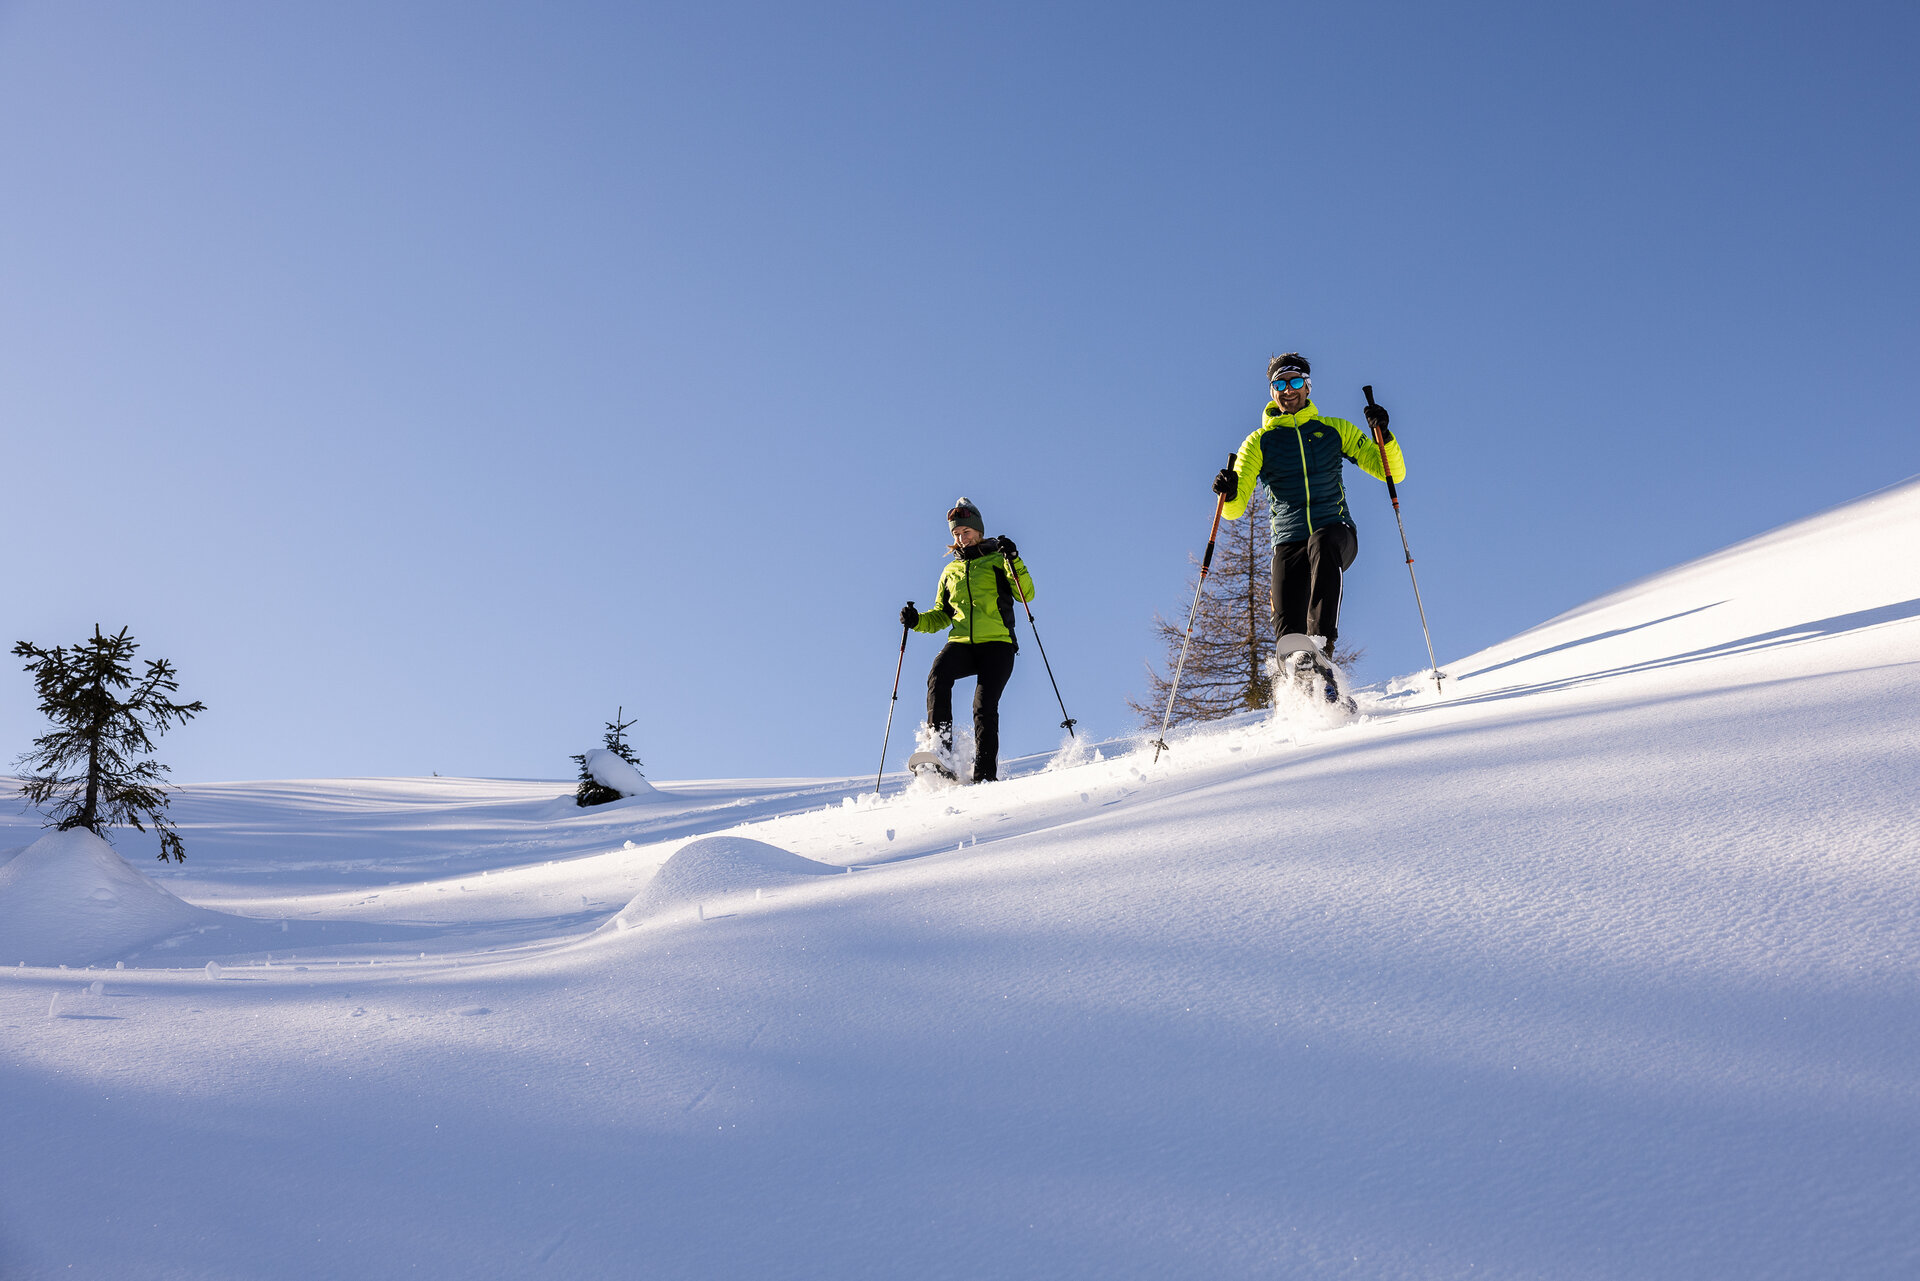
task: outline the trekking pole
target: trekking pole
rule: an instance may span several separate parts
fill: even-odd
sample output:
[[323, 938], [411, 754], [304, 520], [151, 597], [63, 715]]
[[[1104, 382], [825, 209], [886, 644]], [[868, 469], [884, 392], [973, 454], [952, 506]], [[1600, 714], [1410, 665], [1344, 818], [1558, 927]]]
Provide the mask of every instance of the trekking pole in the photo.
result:
[[[1225, 501], [1225, 495], [1218, 495], [1215, 510], [1184, 637], [1172, 684], [1160, 734], [1155, 743], [1154, 764], [1162, 751], [1170, 750], [1164, 739], [1170, 720], [1197, 612], [1197, 608], [1214, 551]], [[1232, 470], [1238, 455], [1230, 455], [1227, 469]]]
[[[883, 741], [883, 749], [879, 770], [876, 776], [876, 795], [880, 792], [888, 743], [890, 739], [891, 723], [897, 703], [898, 689], [909, 635], [912, 627], [904, 623], [899, 656]], [[913, 607], [913, 602], [909, 601], [908, 606]]]
[[[1067, 713], [1055, 680], [1028, 601], [1022, 599], [1021, 603], [1025, 609], [1036, 644], [1039, 647], [1048, 676], [1063, 714], [1062, 727], [1068, 730], [1070, 738], [1076, 737], [1073, 728], [1078, 722]], [[1017, 553], [1013, 559], [1014, 569], [1013, 577], [1014, 596], [1019, 597], [1017, 572], [1019, 563]]]
[[[1397, 496], [1397, 489], [1391, 475], [1391, 467], [1387, 460], [1385, 435], [1382, 428], [1369, 424], [1381, 457], [1382, 467], [1402, 541], [1406, 564], [1408, 568], [1430, 661], [1430, 667], [1436, 683], [1436, 692], [1443, 694], [1442, 677], [1435, 658], [1423, 604], [1413, 567], [1414, 561], [1409, 548]], [[1362, 390], [1368, 404], [1371, 408], [1375, 403], [1371, 385], [1365, 385]]]

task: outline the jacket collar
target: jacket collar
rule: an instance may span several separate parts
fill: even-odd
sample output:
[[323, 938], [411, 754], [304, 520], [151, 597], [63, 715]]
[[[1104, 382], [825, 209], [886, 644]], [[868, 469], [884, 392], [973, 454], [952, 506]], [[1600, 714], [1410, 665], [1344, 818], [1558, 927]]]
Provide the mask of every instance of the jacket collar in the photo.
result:
[[1271, 401], [1267, 404], [1265, 421], [1268, 427], [1280, 426], [1295, 427], [1302, 425], [1318, 417], [1317, 407], [1310, 399], [1297, 414], [1287, 415], [1276, 402]]
[[956, 559], [964, 561], [971, 561], [992, 554], [997, 554], [1000, 550], [997, 538], [986, 538], [970, 547], [960, 549], [956, 554]]

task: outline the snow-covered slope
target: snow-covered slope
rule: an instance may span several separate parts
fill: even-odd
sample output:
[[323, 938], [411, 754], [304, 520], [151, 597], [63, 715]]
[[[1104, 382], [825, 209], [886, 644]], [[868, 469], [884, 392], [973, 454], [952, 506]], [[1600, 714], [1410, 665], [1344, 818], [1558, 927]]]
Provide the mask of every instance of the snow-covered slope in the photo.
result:
[[193, 863], [168, 884], [198, 905], [288, 928], [287, 952], [232, 934], [219, 979], [142, 954], [124, 971], [5, 970], [0, 982], [0, 1276], [1304, 1277], [1893, 1278], [1920, 1267], [1920, 846], [1914, 710], [1920, 690], [1920, 485], [1909, 483], [1618, 592], [1483, 653], [1452, 662], [1444, 699], [1416, 677], [1370, 695], [1355, 725], [1255, 716], [1184, 736], [1159, 763], [1121, 743], [1075, 765], [1019, 762], [1005, 783], [947, 792], [840, 780], [662, 784], [659, 795], [580, 812], [565, 785], [408, 780], [189, 787], [176, 803]]
[[1920, 547], [1920, 479], [1913, 479], [1816, 517], [1783, 527], [1605, 596], [1452, 666], [1466, 689], [1506, 693], [1547, 689], [1558, 683], [1582, 683], [1623, 675], [1672, 671], [1683, 685], [1692, 678], [1684, 669], [1704, 662], [1754, 655], [1768, 660], [1750, 669], [1800, 671], [1805, 665], [1771, 652], [1841, 637], [1865, 643], [1849, 652], [1878, 652], [1896, 660], [1916, 658], [1910, 631], [1894, 627], [1920, 617], [1920, 577], [1914, 558]]

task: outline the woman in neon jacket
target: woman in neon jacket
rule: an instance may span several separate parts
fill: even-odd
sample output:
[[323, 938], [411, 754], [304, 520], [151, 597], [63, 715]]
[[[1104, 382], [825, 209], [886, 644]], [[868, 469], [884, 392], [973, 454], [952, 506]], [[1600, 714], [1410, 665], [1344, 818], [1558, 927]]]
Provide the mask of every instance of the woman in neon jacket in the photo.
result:
[[947, 513], [954, 559], [945, 567], [937, 584], [934, 609], [920, 612], [910, 602], [899, 613], [902, 624], [919, 632], [948, 632], [948, 638], [928, 674], [927, 722], [936, 734], [943, 752], [952, 747], [952, 688], [959, 679], [976, 678], [973, 704], [975, 755], [970, 776], [972, 783], [997, 779], [999, 699], [1012, 674], [1018, 645], [1013, 629], [1015, 599], [1030, 603], [1034, 598], [1034, 584], [1010, 537], [985, 538], [984, 524], [976, 504], [962, 496]]

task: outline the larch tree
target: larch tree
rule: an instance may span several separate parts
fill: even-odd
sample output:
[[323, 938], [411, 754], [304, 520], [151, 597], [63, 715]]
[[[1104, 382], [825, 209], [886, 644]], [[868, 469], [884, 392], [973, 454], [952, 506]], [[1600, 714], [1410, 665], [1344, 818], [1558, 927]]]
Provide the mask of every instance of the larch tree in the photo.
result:
[[[1271, 603], [1271, 551], [1267, 521], [1251, 513], [1239, 520], [1223, 521], [1213, 563], [1195, 613], [1192, 633], [1169, 724], [1204, 721], [1271, 706], [1274, 694], [1267, 666], [1276, 642]], [[1162, 666], [1146, 663], [1149, 691], [1145, 702], [1129, 698], [1129, 705], [1153, 730], [1160, 727], [1185, 634], [1184, 625], [1154, 614], [1154, 634], [1163, 651]], [[1345, 667], [1357, 661], [1362, 652], [1336, 646], [1334, 661]], [[1194, 558], [1186, 584], [1186, 597], [1191, 600], [1200, 562]]]
[[169, 800], [163, 780], [170, 768], [151, 759], [154, 738], [205, 710], [203, 702], [177, 703], [170, 698], [179, 688], [174, 667], [165, 660], [146, 660], [143, 673], [136, 676], [134, 658], [138, 645], [125, 627], [109, 637], [96, 625], [93, 637], [77, 645], [46, 650], [22, 640], [12, 649], [34, 678], [40, 711], [54, 723], [19, 759], [27, 802], [41, 808], [60, 830], [83, 827], [105, 838], [112, 826], [129, 825], [144, 832], [150, 823], [160, 838], [160, 860], [184, 861], [183, 842], [167, 816]]

